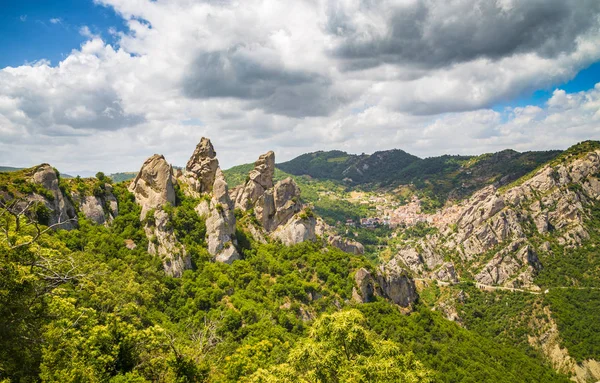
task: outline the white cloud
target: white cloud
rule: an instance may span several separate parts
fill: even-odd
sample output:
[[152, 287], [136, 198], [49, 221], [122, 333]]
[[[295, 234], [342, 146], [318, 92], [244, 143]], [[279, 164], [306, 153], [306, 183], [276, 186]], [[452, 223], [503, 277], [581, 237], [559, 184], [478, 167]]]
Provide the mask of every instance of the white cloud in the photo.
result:
[[[95, 0], [114, 9], [125, 19], [130, 32], [105, 31], [118, 39], [118, 46], [111, 46], [85, 25], [78, 32], [89, 40], [53, 68], [46, 60], [16, 68], [0, 69], [0, 164], [20, 166], [46, 161], [67, 171], [111, 171], [136, 169], [145, 157], [160, 151], [176, 164], [184, 164], [202, 134], [212, 138], [224, 167], [254, 160], [260, 153], [273, 148], [281, 161], [307, 151], [336, 148], [358, 153], [397, 147], [419, 155], [483, 152], [511, 147], [522, 150], [566, 147], [580, 139], [598, 138], [599, 88], [573, 95], [557, 89], [546, 106], [516, 108], [500, 113], [488, 108], [528, 91], [554, 86], [573, 77], [579, 70], [600, 59], [598, 14], [588, 0], [563, 1], [505, 0], [497, 2], [497, 10], [482, 0], [463, 0], [432, 9], [432, 0], [366, 2], [357, 0], [313, 0], [309, 1], [253, 0], [191, 1]], [[398, 33], [398, 9], [410, 9], [423, 24], [422, 29]], [[506, 31], [514, 26], [533, 33], [520, 40]], [[455, 39], [460, 49], [450, 50], [446, 39]], [[469, 10], [484, 6], [482, 20]], [[448, 24], [446, 30], [437, 25], [443, 18]], [[483, 20], [496, 32], [491, 37]], [[418, 51], [398, 54], [411, 46]], [[547, 25], [554, 25], [557, 31], [546, 31]]]
[[53, 18], [49, 19], [49, 21], [51, 24], [60, 24], [62, 23], [62, 19], [60, 18]]

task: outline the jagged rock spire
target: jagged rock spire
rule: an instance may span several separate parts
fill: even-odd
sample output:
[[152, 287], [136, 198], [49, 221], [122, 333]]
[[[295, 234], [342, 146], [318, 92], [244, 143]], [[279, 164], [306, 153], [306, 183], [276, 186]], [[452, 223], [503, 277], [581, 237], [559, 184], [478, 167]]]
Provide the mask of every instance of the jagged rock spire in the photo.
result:
[[203, 193], [208, 193], [212, 191], [216, 173], [219, 166], [218, 160], [216, 157], [216, 152], [210, 140], [203, 136], [196, 147], [186, 166], [186, 172], [185, 177], [187, 182], [191, 187], [194, 192]]
[[160, 207], [166, 203], [175, 204], [175, 193], [173, 183], [173, 173], [171, 165], [165, 159], [162, 155], [156, 154], [146, 160], [135, 178], [130, 185], [129, 189], [135, 196], [136, 202], [142, 207], [141, 218], [143, 219], [149, 210]]
[[275, 165], [275, 156], [274, 152], [270, 151], [259, 157], [255, 164], [254, 169], [249, 172], [248, 179], [246, 183], [232, 191], [231, 195], [236, 207], [245, 210], [252, 208], [256, 203], [260, 197], [268, 190], [274, 187], [273, 180]]

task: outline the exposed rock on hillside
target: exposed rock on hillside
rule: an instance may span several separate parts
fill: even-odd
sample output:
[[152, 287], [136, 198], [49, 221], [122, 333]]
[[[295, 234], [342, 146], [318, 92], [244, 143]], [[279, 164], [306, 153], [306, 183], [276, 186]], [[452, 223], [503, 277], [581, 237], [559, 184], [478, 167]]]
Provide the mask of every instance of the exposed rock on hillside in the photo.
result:
[[315, 233], [316, 221], [315, 217], [299, 214], [304, 207], [300, 201], [300, 189], [292, 178], [287, 178], [273, 185], [273, 179], [275, 158], [273, 152], [269, 152], [260, 156], [255, 163], [255, 167], [249, 174], [247, 182], [231, 191], [231, 198], [235, 201], [235, 207], [245, 211], [252, 210], [255, 216], [265, 232], [275, 239], [279, 239], [286, 244], [293, 244], [308, 240], [314, 240], [316, 237]]
[[273, 178], [275, 166], [275, 157], [274, 152], [270, 151], [265, 154], [261, 155], [255, 163], [255, 168], [249, 173], [247, 182], [240, 187], [233, 190], [232, 193], [232, 198], [235, 202], [236, 207], [239, 207], [245, 209], [250, 209], [267, 190], [273, 188]]
[[104, 186], [104, 195], [100, 196], [88, 195], [81, 195], [77, 192], [71, 192], [72, 199], [86, 217], [96, 224], [106, 224], [111, 222], [118, 214], [118, 202], [112, 192], [112, 185], [106, 183]]
[[215, 179], [212, 189], [212, 197], [210, 201], [204, 200], [195, 208], [199, 215], [206, 218], [206, 233], [209, 253], [214, 256], [216, 261], [230, 263], [241, 258], [235, 247], [237, 245], [235, 237], [235, 216], [233, 210], [233, 203], [230, 198], [226, 181], [220, 168], [217, 168]]
[[271, 237], [282, 242], [284, 244], [289, 246], [295, 244], [307, 241], [314, 241], [316, 238], [315, 231], [316, 219], [313, 217], [302, 217], [295, 215], [283, 225], [278, 227], [275, 231], [271, 233]]
[[214, 148], [211, 142], [208, 138], [202, 137], [195, 149], [186, 166], [185, 172], [183, 174], [182, 181], [189, 185], [189, 189], [183, 189], [188, 193], [194, 195], [211, 192], [214, 184], [217, 171], [219, 165]]
[[357, 271], [355, 275], [355, 279], [356, 287], [353, 288], [353, 300], [359, 303], [366, 303], [374, 301], [375, 299], [377, 287], [374, 279], [372, 275], [368, 270], [362, 268]]
[[407, 271], [402, 268], [393, 260], [385, 265], [380, 266], [377, 273], [377, 277], [379, 284], [384, 296], [391, 300], [394, 303], [403, 307], [407, 307], [418, 299], [418, 295], [416, 289], [413, 279], [409, 275]]
[[158, 256], [162, 259], [164, 269], [167, 274], [176, 277], [181, 277], [183, 271], [192, 267], [191, 260], [182, 244], [177, 239], [172, 229], [169, 224], [169, 215], [164, 211], [160, 209], [154, 211], [153, 217], [147, 217], [147, 222], [144, 228], [146, 234], [149, 239], [148, 253]]
[[174, 180], [172, 168], [162, 155], [155, 154], [144, 162], [140, 171], [130, 185], [129, 189], [135, 196], [136, 202], [142, 207], [141, 216], [141, 220], [145, 217], [147, 212], [151, 209], [155, 209], [162, 206], [167, 203], [174, 205], [175, 201]]
[[336, 247], [345, 252], [356, 255], [364, 254], [364, 246], [359, 242], [344, 238], [340, 236], [331, 235], [327, 237], [328, 243], [333, 246]]
[[551, 232], [558, 242], [567, 246], [576, 246], [589, 237], [583, 222], [589, 214], [588, 207], [592, 201], [600, 199], [600, 192], [598, 176], [600, 171], [600, 151], [596, 150], [576, 157], [563, 158], [562, 162], [545, 166], [523, 182], [503, 192], [492, 186], [484, 188], [459, 205], [447, 208], [431, 217], [430, 222], [437, 227], [440, 233], [403, 245], [396, 258], [416, 274], [430, 274], [424, 270], [434, 270], [443, 264], [444, 254], [454, 254], [467, 264], [478, 282], [492, 285], [531, 286], [535, 274], [541, 267], [536, 251], [548, 251], [548, 245], [542, 245], [538, 250], [530, 241], [533, 236]]
[[402, 307], [408, 307], [419, 299], [414, 281], [410, 276], [407, 271], [398, 265], [393, 259], [391, 262], [380, 266], [375, 277], [367, 270], [363, 268], [359, 269], [355, 275], [355, 285], [352, 296], [354, 301], [360, 303], [366, 303], [374, 301], [376, 296], [381, 296]]
[[27, 197], [27, 200], [39, 202], [43, 203], [50, 212], [48, 221], [48, 225], [52, 225], [60, 222], [64, 222], [58, 228], [69, 230], [77, 227], [77, 214], [75, 208], [69, 199], [63, 193], [59, 187], [59, 180], [55, 171], [49, 164], [41, 164], [35, 171], [30, 182], [36, 183], [40, 185], [50, 192], [50, 195], [44, 196], [35, 193]]

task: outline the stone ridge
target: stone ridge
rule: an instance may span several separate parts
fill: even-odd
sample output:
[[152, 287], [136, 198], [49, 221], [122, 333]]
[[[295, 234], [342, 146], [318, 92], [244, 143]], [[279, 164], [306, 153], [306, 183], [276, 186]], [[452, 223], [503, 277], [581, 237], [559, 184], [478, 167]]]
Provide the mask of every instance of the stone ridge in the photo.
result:
[[230, 193], [231, 199], [235, 201], [235, 207], [243, 211], [248, 211], [252, 210], [254, 215], [260, 224], [260, 228], [256, 226], [248, 229], [258, 241], [266, 236], [281, 241], [285, 244], [290, 245], [309, 240], [312, 241], [316, 239], [316, 219], [311, 216], [302, 216], [298, 213], [305, 207], [300, 200], [300, 190], [293, 179], [289, 177], [274, 184], [273, 179], [275, 167], [275, 156], [273, 152], [269, 151], [258, 158], [253, 169], [249, 173], [246, 183], [235, 188]]
[[[401, 246], [395, 258], [409, 268], [414, 274], [436, 279], [437, 274], [447, 268], [443, 254], [454, 253], [461, 262], [467, 264], [476, 281], [486, 285], [497, 285], [516, 288], [520, 287], [539, 288], [533, 284], [534, 275], [544, 266], [539, 261], [537, 253], [551, 251], [548, 242], [535, 246], [530, 240], [533, 236], [544, 235], [550, 232], [557, 238], [559, 244], [569, 247], [578, 246], [589, 237], [584, 222], [589, 213], [588, 206], [595, 201], [600, 200], [600, 150], [595, 150], [572, 160], [544, 166], [530, 178], [502, 193], [493, 186], [484, 188], [462, 203], [446, 208], [432, 217], [430, 221], [439, 230], [438, 234]], [[535, 232], [531, 235], [531, 223]]]

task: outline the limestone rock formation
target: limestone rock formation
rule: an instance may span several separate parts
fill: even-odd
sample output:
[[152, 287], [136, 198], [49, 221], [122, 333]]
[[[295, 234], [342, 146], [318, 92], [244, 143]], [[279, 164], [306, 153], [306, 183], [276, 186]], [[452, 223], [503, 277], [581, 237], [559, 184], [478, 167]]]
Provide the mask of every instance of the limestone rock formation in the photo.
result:
[[167, 203], [174, 205], [175, 201], [174, 179], [172, 168], [162, 155], [156, 154], [146, 160], [136, 177], [130, 184], [129, 189], [135, 196], [136, 202], [142, 207], [141, 216], [142, 220], [149, 210], [158, 208]]
[[[300, 189], [292, 178], [287, 178], [273, 185], [273, 177], [275, 166], [275, 155], [271, 151], [260, 156], [256, 162], [254, 169], [250, 172], [246, 183], [232, 190], [230, 194], [235, 203], [235, 207], [245, 211], [252, 209], [262, 229], [269, 236], [274, 239], [280, 240], [284, 243], [289, 245], [309, 240], [316, 240], [316, 218], [300, 213], [304, 206], [300, 200]], [[254, 227], [250, 232], [257, 232], [261, 229]], [[260, 239], [260, 235], [254, 237]]]
[[109, 224], [118, 214], [118, 203], [116, 198], [112, 192], [113, 189], [111, 184], [104, 184], [104, 195], [100, 196], [91, 195], [83, 196], [76, 192], [72, 192], [72, 199], [86, 217], [96, 224]]
[[49, 164], [43, 164], [35, 169], [30, 182], [36, 183], [42, 186], [51, 193], [52, 198], [36, 194], [29, 196], [28, 200], [43, 203], [50, 212], [48, 223], [50, 225], [56, 224], [62, 222], [57, 228], [69, 230], [77, 227], [77, 214], [75, 208], [69, 199], [63, 193], [59, 187], [59, 180], [55, 171]]
[[189, 186], [183, 190], [188, 194], [195, 196], [205, 193], [211, 193], [219, 165], [214, 148], [211, 142], [208, 138], [202, 137], [195, 149], [187, 164], [181, 179]]
[[146, 235], [149, 239], [148, 252], [161, 258], [165, 272], [170, 276], [181, 277], [184, 270], [192, 268], [191, 260], [184, 247], [177, 239], [172, 229], [169, 224], [169, 218], [166, 212], [159, 208], [154, 211], [153, 217], [147, 217], [147, 221], [144, 228]]
[[222, 171], [217, 167], [214, 183], [211, 187], [212, 193], [212, 197], [210, 201], [203, 200], [196, 209], [199, 215], [206, 218], [206, 231], [208, 247], [208, 252], [215, 257], [215, 261], [230, 263], [241, 258], [235, 247], [237, 245], [235, 237], [235, 224], [234, 205], [230, 198], [227, 185]]
[[377, 273], [377, 280], [384, 296], [396, 304], [403, 307], [407, 307], [416, 301], [418, 297], [414, 280], [409, 276], [408, 272], [398, 265], [394, 259], [386, 264], [380, 266]]
[[333, 246], [338, 248], [343, 251], [351, 254], [358, 255], [364, 254], [364, 246], [359, 242], [344, 238], [340, 236], [336, 235], [331, 235], [327, 237], [328, 243]]
[[541, 268], [537, 255], [530, 245], [527, 244], [525, 240], [517, 240], [512, 243], [494, 256], [475, 277], [478, 282], [488, 285], [503, 285], [512, 277], [516, 276], [519, 271], [524, 268], [523, 275], [518, 276], [521, 280], [520, 282], [528, 284], [532, 283], [530, 276]]
[[306, 218], [296, 215], [284, 224], [278, 227], [275, 231], [271, 233], [271, 237], [282, 242], [284, 244], [289, 246], [306, 241], [314, 241], [316, 238], [315, 230], [316, 220], [314, 217], [306, 217]]
[[[447, 208], [431, 217], [430, 221], [440, 232], [405, 244], [399, 248], [396, 259], [416, 274], [436, 278], [435, 274], [443, 264], [444, 254], [455, 253], [470, 265], [470, 269], [480, 283], [513, 287], [532, 286], [534, 276], [542, 266], [536, 256], [537, 251], [549, 251], [546, 245], [535, 248], [530, 241], [532, 228], [541, 234], [552, 233], [559, 243], [569, 247], [577, 246], [590, 237], [584, 223], [589, 214], [589, 204], [600, 199], [600, 150], [595, 150], [544, 167], [521, 183], [503, 191], [491, 186], [484, 188], [462, 203]], [[477, 261], [481, 256], [491, 252], [494, 256], [483, 264]]]
[[435, 279], [442, 281], [453, 283], [457, 283], [458, 279], [453, 262], [445, 262], [435, 273]]
[[355, 279], [356, 287], [353, 288], [353, 300], [359, 303], [366, 303], [371, 302], [375, 300], [376, 292], [376, 288], [375, 281], [372, 275], [368, 270], [362, 268], [357, 271], [355, 275]]
[[232, 191], [232, 196], [236, 206], [245, 210], [253, 207], [258, 200], [265, 192], [273, 187], [273, 178], [275, 166], [275, 157], [274, 152], [270, 151], [258, 157], [260, 158], [255, 163], [255, 168], [249, 173], [247, 182], [242, 186], [237, 188]]

